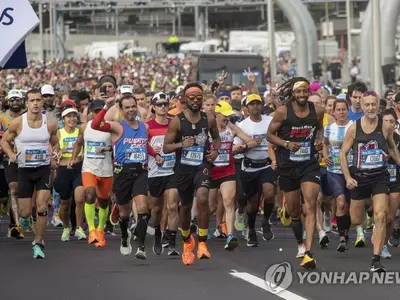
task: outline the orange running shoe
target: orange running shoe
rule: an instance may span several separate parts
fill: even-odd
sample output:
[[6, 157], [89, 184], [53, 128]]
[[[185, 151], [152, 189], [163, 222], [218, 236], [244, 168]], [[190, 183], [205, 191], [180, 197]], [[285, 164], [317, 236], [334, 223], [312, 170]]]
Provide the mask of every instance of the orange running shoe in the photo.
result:
[[222, 223], [221, 225], [221, 229], [225, 236], [228, 237], [229, 233], [228, 235], [226, 223]]
[[197, 257], [199, 259], [211, 259], [211, 255], [208, 250], [206, 243], [207, 242], [199, 242], [198, 246]]
[[190, 265], [194, 263], [195, 256], [193, 252], [193, 251], [195, 247], [195, 241], [192, 235], [190, 235], [190, 238], [188, 242], [184, 242], [183, 245], [182, 261], [184, 265]]
[[88, 243], [91, 244], [96, 243], [98, 242], [98, 238], [96, 230], [91, 230], [89, 233]]
[[105, 237], [105, 233], [104, 230], [96, 230], [97, 235], [97, 239], [99, 241], [94, 245], [99, 248], [101, 247], [105, 247], [106, 243]]

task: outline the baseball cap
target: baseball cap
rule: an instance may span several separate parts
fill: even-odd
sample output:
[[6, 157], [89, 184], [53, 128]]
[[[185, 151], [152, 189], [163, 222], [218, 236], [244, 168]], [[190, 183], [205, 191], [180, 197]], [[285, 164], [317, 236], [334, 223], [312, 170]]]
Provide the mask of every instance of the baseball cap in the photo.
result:
[[347, 94], [343, 93], [340, 93], [339, 96], [338, 94], [336, 98], [338, 99], [347, 100]]
[[315, 93], [322, 87], [320, 83], [316, 82], [315, 82], [311, 84], [309, 88], [309, 89], [311, 93]]
[[74, 113], [78, 114], [78, 110], [76, 108], [72, 107], [71, 107], [69, 108], [68, 108], [63, 111], [62, 112], [61, 117], [63, 117], [69, 114], [70, 113]]
[[88, 109], [88, 110], [93, 111], [95, 111], [103, 108], [105, 104], [105, 102], [103, 100], [97, 99], [95, 100], [94, 100], [89, 104]]
[[251, 94], [247, 96], [246, 105], [247, 105], [252, 102], [254, 101], [258, 101], [262, 103], [263, 103], [262, 99], [261, 98], [258, 94]]
[[41, 89], [41, 95], [53, 95], [55, 94], [53, 86], [49, 85], [43, 85]]
[[21, 91], [19, 90], [13, 89], [8, 92], [7, 98], [9, 99], [14, 98], [23, 99], [24, 97]]
[[228, 102], [224, 101], [220, 101], [216, 104], [215, 108], [215, 112], [218, 113], [220, 113], [225, 116], [230, 116], [234, 114], [236, 114], [235, 113], [232, 108], [232, 107]]
[[151, 100], [151, 104], [153, 105], [159, 100], [163, 99], [168, 101], [169, 103], [169, 97], [166, 93], [160, 92], [158, 93], [157, 93], [153, 96]]
[[120, 87], [120, 93], [123, 94], [127, 93], [132, 94], [133, 92], [133, 86], [129, 85], [124, 85]]

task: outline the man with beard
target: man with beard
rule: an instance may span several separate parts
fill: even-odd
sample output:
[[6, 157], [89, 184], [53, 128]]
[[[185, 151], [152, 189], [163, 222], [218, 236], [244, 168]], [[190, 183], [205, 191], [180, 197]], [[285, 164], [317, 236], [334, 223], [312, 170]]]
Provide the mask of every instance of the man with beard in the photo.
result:
[[[20, 239], [24, 237], [23, 232], [19, 224], [19, 218], [17, 198], [18, 194], [18, 163], [14, 162], [9, 162], [8, 157], [4, 154], [4, 166], [5, 178], [7, 183], [10, 190], [10, 214], [9, 212], [10, 217], [9, 230], [8, 235], [17, 239]], [[22, 114], [25, 108], [24, 99], [23, 94], [18, 90], [11, 90], [8, 94], [9, 109], [4, 113], [0, 115], [0, 121], [1, 131], [3, 132], [7, 131], [10, 125], [12, 120], [13, 120]]]
[[[277, 108], [268, 130], [268, 141], [277, 146], [277, 159], [280, 188], [284, 193], [288, 207], [288, 212], [292, 220], [291, 225], [298, 244], [298, 258], [304, 257], [301, 266], [310, 269], [316, 269], [316, 263], [311, 252], [312, 244], [316, 222], [316, 207], [317, 199], [320, 188], [320, 175], [317, 152], [322, 148], [322, 142], [315, 143], [318, 136], [322, 141], [324, 109], [316, 106], [308, 101], [310, 84], [307, 79], [300, 77], [295, 77], [282, 85], [280, 89], [283, 97], [286, 101], [286, 105]], [[306, 222], [305, 226], [307, 233], [305, 246], [303, 242], [303, 226], [300, 217], [301, 211], [300, 192], [302, 193], [305, 204]]]
[[112, 98], [107, 99], [106, 104], [102, 110], [96, 115], [91, 124], [91, 128], [97, 130], [110, 133], [114, 152], [114, 191], [119, 210], [119, 222], [122, 236], [120, 250], [121, 254], [126, 256], [131, 254], [132, 250], [131, 241], [131, 234], [128, 230], [129, 217], [130, 213], [130, 205], [136, 204], [136, 208], [138, 215], [136, 231], [136, 235], [138, 239], [138, 247], [135, 257], [138, 259], [146, 259], [145, 246], [145, 239], [150, 216], [147, 198], [148, 192], [148, 155], [153, 156], [158, 164], [162, 164], [163, 159], [155, 153], [154, 149], [148, 146], [148, 128], [145, 123], [136, 120], [138, 110], [136, 100], [131, 96], [123, 96], [119, 103], [119, 107], [125, 119], [118, 122], [110, 122], [104, 121], [107, 110], [114, 106], [115, 100]]
[[43, 107], [44, 107], [46, 114], [47, 120], [54, 120], [58, 121], [58, 119], [56, 115], [55, 94], [53, 86], [49, 85], [43, 85], [41, 89], [41, 94], [44, 101]]
[[[176, 152], [176, 161], [174, 171], [174, 181], [178, 190], [181, 202], [180, 216], [181, 224], [181, 233], [184, 244], [184, 248], [182, 256], [182, 260], [185, 265], [192, 265], [195, 257], [193, 251], [195, 247], [195, 239], [190, 235], [191, 212], [194, 193], [196, 193], [198, 212], [198, 240], [199, 242], [197, 255], [198, 259], [210, 259], [211, 257], [206, 244], [208, 232], [209, 212], [209, 208], [208, 199], [209, 197], [211, 165], [220, 153], [221, 141], [215, 118], [201, 111], [203, 99], [203, 90], [200, 84], [194, 83], [189, 83], [184, 90], [184, 96], [187, 102], [187, 109], [179, 114], [171, 121], [164, 140], [163, 151], [166, 154]], [[209, 137], [210, 133], [214, 149], [210, 152]]]

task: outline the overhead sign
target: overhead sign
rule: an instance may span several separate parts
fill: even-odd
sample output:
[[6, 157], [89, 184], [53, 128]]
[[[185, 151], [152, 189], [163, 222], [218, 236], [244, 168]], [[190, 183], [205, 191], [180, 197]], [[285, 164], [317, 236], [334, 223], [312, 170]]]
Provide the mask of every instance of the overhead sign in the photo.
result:
[[[0, 45], [0, 68], [8, 68], [13, 66], [15, 61], [18, 65], [24, 65], [23, 61], [19, 61], [19, 59], [26, 61], [26, 57], [21, 57], [22, 52], [25, 56], [25, 47], [24, 42], [26, 38], [34, 29], [39, 24], [39, 20], [29, 1], [30, 0], [0, 0], [0, 35], [3, 41]], [[9, 62], [13, 55], [17, 56], [12, 58], [13, 63], [10, 66]]]

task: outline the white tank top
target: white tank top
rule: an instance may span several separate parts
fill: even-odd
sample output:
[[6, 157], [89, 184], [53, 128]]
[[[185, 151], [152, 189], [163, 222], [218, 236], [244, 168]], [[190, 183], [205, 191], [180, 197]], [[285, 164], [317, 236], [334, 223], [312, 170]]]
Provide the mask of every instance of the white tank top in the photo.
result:
[[[217, 157], [213, 163], [215, 167], [226, 167], [230, 165], [231, 161], [232, 152], [232, 148], [234, 137], [234, 136], [231, 130], [228, 125], [225, 131], [219, 133], [219, 134], [221, 141], [221, 146], [219, 151], [220, 153]], [[210, 135], [209, 137], [210, 139], [210, 143], [212, 143], [212, 139]]]
[[112, 152], [102, 152], [98, 154], [96, 152], [96, 148], [101, 147], [112, 146], [111, 135], [112, 134], [104, 132], [95, 130], [91, 128], [92, 121], [89, 121], [84, 132], [85, 149], [84, 153], [84, 157], [82, 169], [82, 173], [87, 172], [91, 173], [96, 176], [101, 177], [113, 177]]
[[31, 128], [28, 123], [27, 117], [27, 113], [22, 114], [22, 128], [21, 132], [15, 139], [15, 144], [17, 149], [17, 153], [20, 153], [18, 157], [18, 164], [19, 168], [33, 168], [51, 164], [50, 163], [49, 152], [49, 143], [50, 135], [48, 131], [47, 122], [47, 118], [45, 114], [42, 114], [42, 126], [39, 128]]

